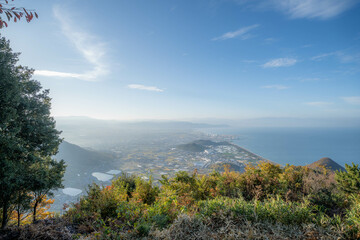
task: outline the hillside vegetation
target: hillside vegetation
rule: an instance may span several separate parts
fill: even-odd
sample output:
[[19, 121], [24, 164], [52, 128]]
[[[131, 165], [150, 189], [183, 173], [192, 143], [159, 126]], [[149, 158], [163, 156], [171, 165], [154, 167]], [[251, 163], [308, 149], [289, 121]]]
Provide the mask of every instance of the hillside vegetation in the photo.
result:
[[[346, 166], [347, 172], [334, 172], [323, 169], [315, 171], [307, 167], [287, 166], [283, 168], [278, 165], [266, 162], [262, 162], [255, 166], [247, 166], [245, 173], [232, 172], [228, 168], [222, 173], [214, 172], [208, 175], [200, 175], [196, 173], [178, 172], [174, 178], [162, 177], [161, 187], [154, 185], [151, 179], [146, 181], [138, 176], [123, 175], [113, 181], [111, 185], [104, 187], [94, 184], [89, 187], [87, 195], [81, 198], [79, 202], [72, 205], [62, 218], [52, 220], [51, 224], [44, 222], [25, 227], [21, 231], [22, 235], [26, 233], [32, 236], [44, 234], [43, 229], [52, 229], [54, 236], [59, 233], [59, 229], [63, 229], [63, 239], [78, 238], [85, 239], [358, 239], [360, 235], [360, 168], [356, 165]], [[42, 238], [46, 239], [60, 239], [58, 238]]]
[[77, 174], [86, 172], [90, 175], [92, 172], [99, 171], [103, 171], [107, 170], [112, 167], [113, 161], [113, 157], [102, 153], [85, 149], [65, 141], [60, 144], [58, 154], [54, 157], [59, 160], [63, 159], [67, 165], [67, 169], [65, 173], [64, 180], [64, 185], [66, 186], [70, 185], [70, 186], [82, 188], [83, 186], [85, 187], [88, 183], [86, 176], [82, 175], [80, 178]]
[[185, 151], [194, 152], [202, 152], [207, 149], [205, 148], [207, 147], [203, 147], [205, 146], [192, 142], [194, 143], [182, 144], [177, 146], [177, 148]]
[[341, 171], [345, 171], [345, 169], [333, 160], [329, 158], [325, 157], [324, 157], [315, 162], [308, 165], [306, 166], [312, 169], [320, 169], [324, 167], [332, 171], [337, 171], [335, 170]]

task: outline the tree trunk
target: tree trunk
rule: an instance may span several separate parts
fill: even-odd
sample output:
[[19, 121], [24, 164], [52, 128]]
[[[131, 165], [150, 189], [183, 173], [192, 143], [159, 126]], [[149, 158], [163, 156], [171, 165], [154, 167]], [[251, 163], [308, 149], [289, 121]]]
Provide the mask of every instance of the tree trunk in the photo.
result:
[[38, 203], [38, 202], [36, 199], [35, 202], [33, 210], [33, 223], [35, 223], [36, 219], [36, 214]]
[[3, 205], [3, 210], [2, 219], [2, 223], [1, 227], [3, 230], [6, 226], [8, 221], [8, 202], [5, 202]]
[[17, 210], [18, 226], [19, 227], [20, 227], [21, 217], [21, 211], [19, 210]]

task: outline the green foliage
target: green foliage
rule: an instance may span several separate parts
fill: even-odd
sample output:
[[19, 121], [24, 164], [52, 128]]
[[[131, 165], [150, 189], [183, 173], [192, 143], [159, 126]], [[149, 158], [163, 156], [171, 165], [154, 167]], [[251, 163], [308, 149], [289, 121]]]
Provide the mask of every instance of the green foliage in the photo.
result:
[[122, 173], [122, 175], [112, 182], [112, 186], [117, 190], [119, 194], [126, 194], [126, 198], [131, 198], [132, 196], [132, 192], [135, 190], [136, 186], [136, 177], [133, 175], [127, 175], [126, 173]]
[[[19, 53], [13, 53], [8, 42], [4, 38], [0, 38], [0, 141], [0, 206], [2, 209], [2, 227], [6, 226], [8, 219], [7, 215], [13, 203], [19, 204], [18, 192], [22, 193], [26, 192], [35, 196], [37, 202], [40, 203], [45, 195], [50, 193], [50, 189], [55, 189], [61, 186], [61, 182], [65, 167], [64, 162], [57, 162], [49, 158], [56, 153], [61, 140], [59, 137], [60, 132], [55, 129], [55, 121], [50, 115], [50, 99], [48, 90], [43, 90], [39, 82], [31, 79], [33, 70], [17, 65], [18, 57]], [[34, 220], [36, 215], [36, 211], [34, 211]]]
[[277, 194], [280, 188], [281, 184], [280, 179], [280, 175], [282, 172], [280, 165], [278, 165], [266, 162], [260, 162], [257, 166], [247, 165], [245, 173], [240, 176], [240, 185], [242, 194], [244, 198], [248, 200], [255, 199], [261, 200], [269, 196], [272, 196]]
[[157, 186], [153, 186], [152, 181], [152, 177], [150, 177], [149, 181], [145, 181], [139, 178], [136, 179], [136, 187], [133, 193], [132, 193], [134, 200], [136, 200], [145, 204], [150, 205], [154, 203], [159, 193], [159, 189]]
[[347, 231], [348, 236], [355, 239], [356, 238], [360, 239], [360, 195], [355, 195], [355, 194], [350, 196], [351, 202], [351, 206], [346, 212], [345, 219], [348, 225], [348, 233]]
[[251, 201], [247, 201], [241, 198], [237, 199], [223, 198], [215, 198], [217, 199], [203, 201], [199, 203], [199, 215], [202, 217], [209, 217], [211, 218], [216, 217], [217, 213], [221, 212], [230, 218], [239, 218], [246, 221], [257, 222], [265, 221], [274, 223], [291, 224], [299, 224], [316, 222], [315, 213], [314, 215], [315, 208], [309, 204], [309, 202], [298, 203], [294, 202], [286, 202], [278, 198], [272, 198], [262, 201], [255, 200]]
[[[230, 223], [235, 227], [240, 225], [263, 226], [257, 231], [264, 231], [269, 225], [278, 228], [278, 234], [286, 236], [297, 237], [296, 233], [305, 235], [312, 239], [326, 238], [330, 235], [334, 238], [357, 239], [359, 232], [359, 200], [355, 197], [348, 197], [337, 190], [336, 182], [333, 174], [325, 169], [316, 171], [303, 167], [297, 167], [288, 165], [282, 168], [278, 165], [263, 162], [255, 166], [248, 166], [245, 173], [232, 172], [228, 168], [222, 173], [214, 172], [208, 175], [199, 175], [196, 171], [191, 174], [184, 172], [179, 172], [172, 178], [163, 176], [161, 181], [162, 187], [154, 186], [151, 178], [147, 181], [135, 176], [123, 175], [113, 181], [111, 186], [101, 187], [95, 184], [89, 188], [88, 195], [84, 197], [67, 212], [65, 217], [79, 226], [80, 231], [97, 236], [97, 239], [136, 239], [165, 234], [176, 235], [181, 239], [190, 236], [197, 238], [196, 231], [206, 235], [208, 231], [218, 231], [217, 229], [228, 228]], [[252, 234], [250, 229], [248, 235], [240, 235], [240, 231], [237, 236], [251, 238]], [[288, 233], [281, 233], [282, 229]]]
[[345, 165], [346, 171], [337, 171], [335, 177], [336, 180], [338, 184], [339, 189], [347, 193], [355, 193], [359, 194], [360, 192], [360, 169], [358, 165], [353, 163], [352, 162], [352, 166], [351, 166], [347, 164]]
[[293, 201], [297, 201], [301, 199], [303, 197], [304, 193], [305, 182], [310, 170], [307, 168], [299, 166], [289, 165], [287, 164], [282, 171], [280, 175], [281, 188], [279, 192], [287, 200]]

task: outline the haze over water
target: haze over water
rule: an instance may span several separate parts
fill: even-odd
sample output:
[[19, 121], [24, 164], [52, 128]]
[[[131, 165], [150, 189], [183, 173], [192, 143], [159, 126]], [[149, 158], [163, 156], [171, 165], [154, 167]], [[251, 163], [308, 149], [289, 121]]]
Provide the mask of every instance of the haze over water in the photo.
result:
[[287, 163], [295, 165], [306, 165], [318, 160], [323, 157], [329, 157], [341, 165], [355, 163], [360, 164], [360, 128], [233, 128], [210, 129], [205, 130], [209, 133], [234, 135], [239, 137], [232, 142], [263, 157], [283, 165]]

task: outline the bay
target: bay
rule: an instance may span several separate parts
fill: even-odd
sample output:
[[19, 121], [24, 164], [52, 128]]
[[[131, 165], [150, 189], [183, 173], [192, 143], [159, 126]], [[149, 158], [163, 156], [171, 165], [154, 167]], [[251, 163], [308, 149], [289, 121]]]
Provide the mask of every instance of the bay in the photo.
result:
[[329, 157], [341, 165], [355, 163], [360, 164], [360, 128], [233, 128], [230, 127], [226, 128], [220, 128], [206, 129], [205, 133], [231, 135], [238, 137], [232, 142], [251, 151], [252, 152], [277, 163], [284, 165], [287, 163], [295, 165], [306, 165], [318, 160], [323, 157]]

